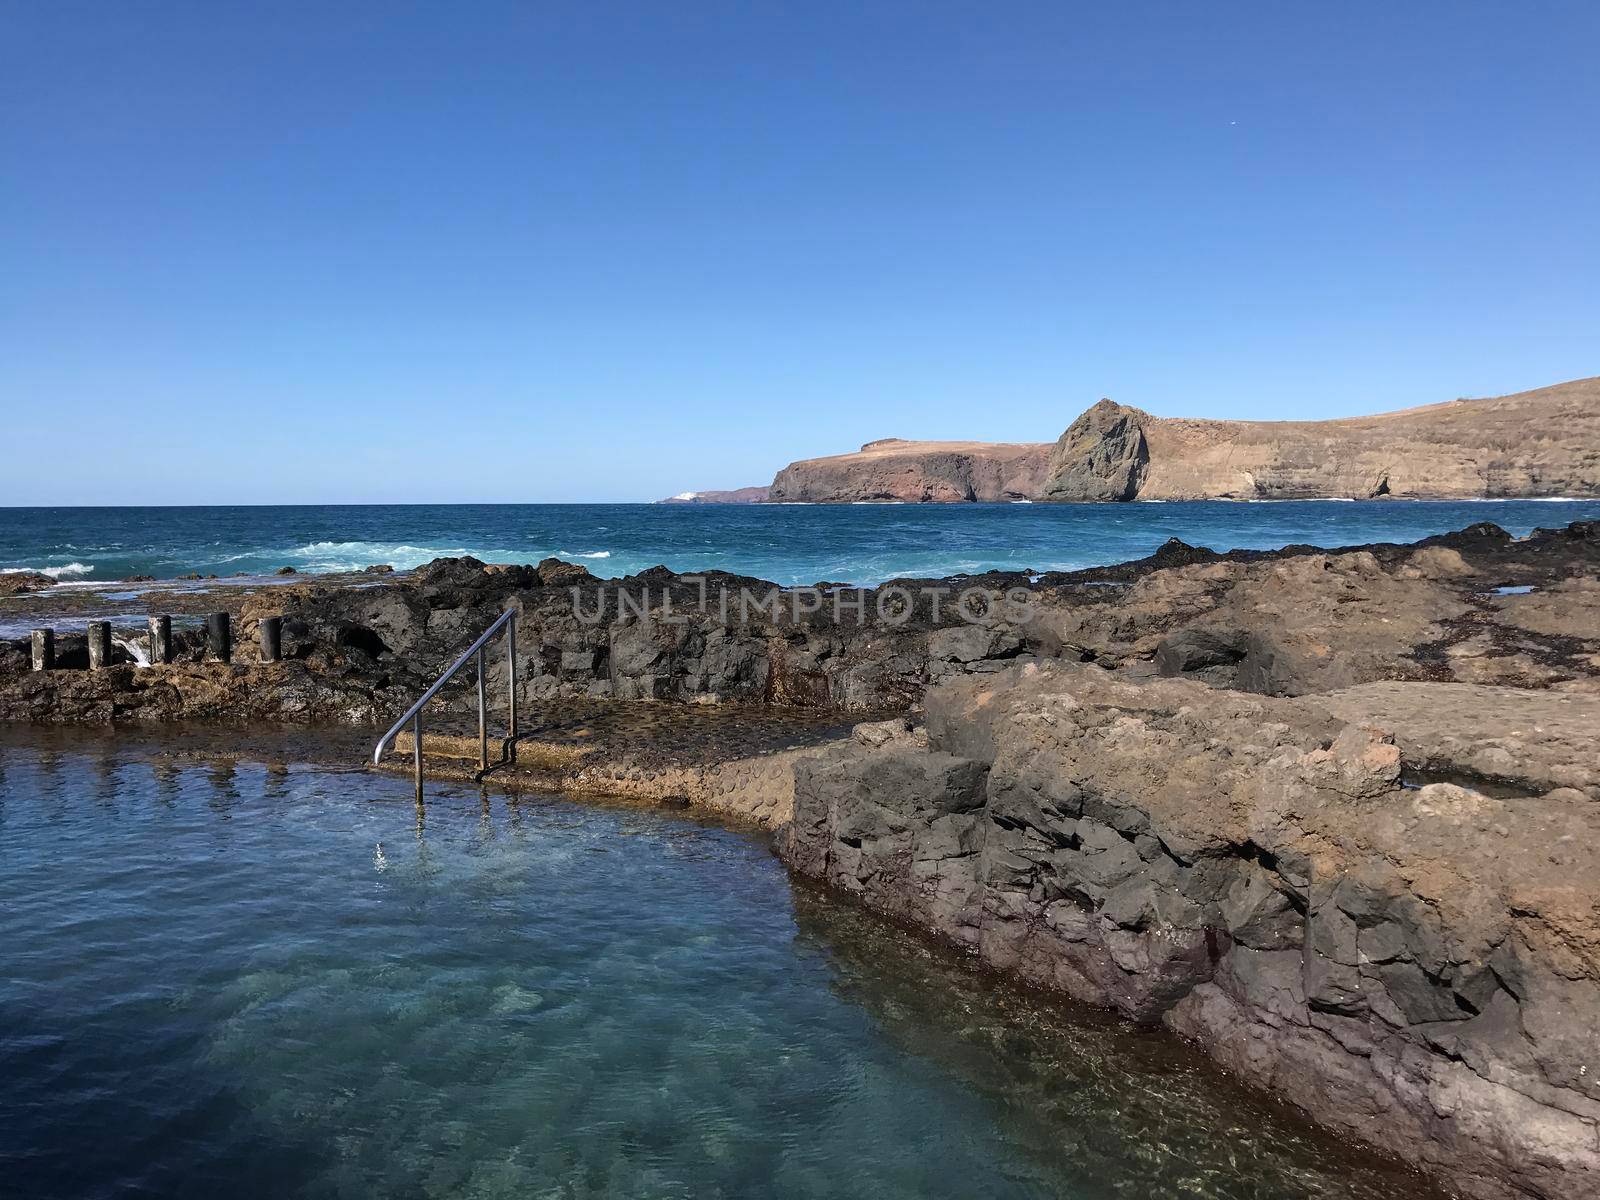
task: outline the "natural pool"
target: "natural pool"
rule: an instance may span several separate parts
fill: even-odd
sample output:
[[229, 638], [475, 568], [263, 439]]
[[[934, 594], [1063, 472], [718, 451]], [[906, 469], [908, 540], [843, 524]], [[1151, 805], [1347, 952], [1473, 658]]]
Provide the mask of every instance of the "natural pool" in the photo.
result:
[[317, 768], [205, 764], [144, 757], [106, 745], [60, 749], [11, 738], [0, 749], [0, 1189], [18, 1197], [176, 1196], [611, 1197], [1376, 1197], [1420, 1195], [1416, 1179], [1349, 1149], [1234, 1088], [1187, 1049], [1102, 1015], [1017, 996], [877, 919], [793, 885], [760, 838], [656, 812], [439, 788], [420, 821], [407, 780]]

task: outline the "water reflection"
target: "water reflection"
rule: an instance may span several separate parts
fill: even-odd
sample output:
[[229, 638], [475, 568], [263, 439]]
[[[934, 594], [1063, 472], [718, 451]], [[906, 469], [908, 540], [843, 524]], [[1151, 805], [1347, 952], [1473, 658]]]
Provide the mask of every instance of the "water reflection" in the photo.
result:
[[181, 792], [181, 772], [178, 764], [170, 759], [158, 757], [150, 761], [149, 767], [155, 786], [155, 795], [162, 805], [169, 809], [175, 805]]

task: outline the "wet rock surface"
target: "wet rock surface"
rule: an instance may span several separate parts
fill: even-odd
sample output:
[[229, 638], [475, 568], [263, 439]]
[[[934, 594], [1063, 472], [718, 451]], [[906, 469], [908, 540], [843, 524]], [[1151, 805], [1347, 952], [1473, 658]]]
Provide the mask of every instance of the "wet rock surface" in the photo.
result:
[[[1420, 683], [1368, 685], [1319, 697], [1266, 698], [1177, 679], [1135, 683], [1092, 665], [1031, 662], [987, 678], [957, 679], [928, 693], [925, 746], [910, 734], [869, 745], [857, 738], [806, 759], [796, 769], [795, 815], [781, 848], [792, 867], [960, 945], [1005, 972], [1185, 1033], [1240, 1076], [1288, 1098], [1319, 1120], [1415, 1158], [1448, 1184], [1471, 1196], [1600, 1196], [1600, 850], [1600, 784], [1570, 740], [1600, 730], [1600, 695], [1532, 693], [1542, 705], [1522, 710], [1505, 689]], [[1495, 743], [1516, 762], [1495, 773], [1530, 790], [1482, 786], [1483, 745]], [[1461, 782], [1417, 782], [1430, 770]]]
[[[795, 763], [807, 753], [850, 737], [854, 723], [831, 709], [798, 710], [739, 705], [699, 706], [583, 700], [552, 700], [539, 703], [522, 715], [515, 743], [499, 737], [490, 738], [491, 771], [480, 777], [497, 787], [513, 790], [555, 790], [714, 813], [737, 822], [774, 830], [792, 817]], [[482, 746], [475, 730], [447, 718], [423, 731], [427, 778], [478, 779]], [[402, 731], [386, 767], [411, 772], [411, 734]]]

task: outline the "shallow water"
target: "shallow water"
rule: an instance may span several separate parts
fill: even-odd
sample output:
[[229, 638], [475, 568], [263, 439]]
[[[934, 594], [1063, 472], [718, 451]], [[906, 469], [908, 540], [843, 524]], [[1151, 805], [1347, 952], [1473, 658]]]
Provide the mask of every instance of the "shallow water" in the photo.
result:
[[1420, 1194], [1413, 1179], [1345, 1148], [1231, 1086], [1183, 1047], [1101, 1015], [1017, 996], [869, 915], [792, 886], [762, 840], [667, 814], [439, 788], [420, 821], [405, 780], [314, 768], [207, 765], [7, 742], [0, 749], [0, 1178], [18, 1196], [1072, 1197], [1369, 1198]]
[[0, 569], [44, 569], [69, 585], [150, 576], [261, 574], [289, 565], [301, 572], [349, 571], [380, 562], [406, 569], [442, 556], [469, 554], [486, 561], [530, 563], [552, 555], [581, 563], [602, 576], [620, 576], [662, 563], [678, 571], [727, 570], [791, 585], [824, 581], [871, 584], [895, 577], [935, 577], [988, 570], [1070, 570], [1149, 555], [1171, 536], [1214, 549], [1275, 548], [1293, 542], [1332, 546], [1408, 540], [1493, 520], [1519, 536], [1534, 528], [1600, 517], [1600, 498], [1583, 501], [1429, 502], [1193, 502], [1114, 504], [723, 506], [601, 505], [475, 505], [54, 508], [0, 508]]

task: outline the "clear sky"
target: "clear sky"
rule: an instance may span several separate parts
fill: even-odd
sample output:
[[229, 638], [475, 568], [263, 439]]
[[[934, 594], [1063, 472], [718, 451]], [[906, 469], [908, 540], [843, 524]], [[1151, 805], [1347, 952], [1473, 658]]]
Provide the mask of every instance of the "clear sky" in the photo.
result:
[[1310, 419], [1523, 389], [1600, 372], [1600, 3], [1567, 3], [828, 3], [349, 3], [193, 4], [0, 0], [0, 504], [652, 499], [681, 490], [765, 482], [784, 463], [886, 436], [1048, 440], [1102, 394], [1161, 414]]

